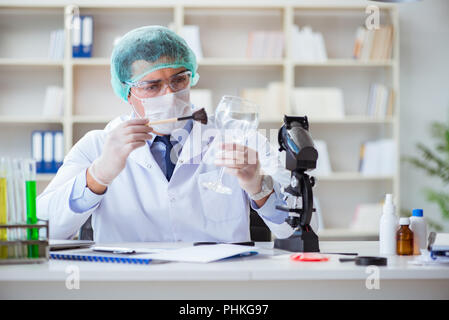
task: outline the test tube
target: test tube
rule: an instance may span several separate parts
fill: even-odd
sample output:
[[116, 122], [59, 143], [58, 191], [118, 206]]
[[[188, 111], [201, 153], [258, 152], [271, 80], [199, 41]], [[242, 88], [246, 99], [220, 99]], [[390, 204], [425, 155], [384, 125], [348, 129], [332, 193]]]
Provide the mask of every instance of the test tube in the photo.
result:
[[[17, 223], [16, 214], [16, 209], [14, 185], [14, 170], [12, 161], [10, 158], [6, 158], [6, 171], [7, 193], [7, 210], [8, 210], [7, 214], [8, 224], [13, 224]], [[8, 240], [13, 241], [19, 239], [19, 234], [17, 228], [12, 228], [7, 230], [7, 236]], [[15, 245], [13, 246], [9, 246], [8, 257], [11, 258], [20, 258], [19, 251], [19, 246]]]
[[[6, 165], [6, 158], [0, 158], [0, 224], [6, 225], [8, 221], [7, 212], [7, 188]], [[0, 259], [8, 259], [8, 246], [4, 245], [0, 246]], [[0, 228], [0, 241], [8, 241], [7, 234], [7, 228]]]
[[[22, 166], [23, 178], [25, 183], [26, 209], [26, 220], [27, 224], [37, 224], [36, 207], [36, 161], [32, 159], [23, 159], [22, 162]], [[28, 258], [39, 258], [39, 249], [38, 245], [28, 245]], [[39, 240], [39, 230], [36, 228], [27, 229], [27, 240]]]
[[[17, 224], [26, 224], [27, 217], [26, 214], [26, 198], [25, 183], [22, 166], [22, 159], [13, 159], [12, 163], [13, 165], [14, 194], [14, 199], [16, 212], [15, 219]], [[27, 240], [27, 235], [26, 230], [20, 229], [20, 227], [17, 231], [18, 240]], [[27, 257], [27, 247], [22, 245], [18, 247], [19, 253], [19, 258], [23, 258]]]

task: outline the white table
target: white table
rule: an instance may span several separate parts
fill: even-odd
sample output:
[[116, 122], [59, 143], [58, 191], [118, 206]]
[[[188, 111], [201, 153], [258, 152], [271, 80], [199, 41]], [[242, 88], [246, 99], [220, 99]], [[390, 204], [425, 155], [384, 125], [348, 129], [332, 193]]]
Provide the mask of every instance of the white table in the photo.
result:
[[[51, 260], [46, 264], [23, 265], [0, 265], [0, 299], [93, 299], [97, 298], [138, 299], [142, 298], [149, 299], [449, 299], [449, 266], [424, 266], [412, 265], [407, 262], [414, 257], [390, 257], [386, 267], [369, 268], [356, 265], [352, 262], [340, 263], [338, 258], [343, 256], [331, 255], [328, 262], [296, 262], [289, 259], [290, 253], [272, 249], [273, 243], [256, 243], [263, 251], [256, 256], [226, 260], [207, 264], [183, 263], [170, 263], [147, 265], [131, 265]], [[360, 255], [378, 255], [378, 242], [328, 241], [320, 241], [321, 252], [356, 252]], [[188, 243], [123, 243], [114, 245], [128, 247], [168, 248], [192, 245]], [[66, 282], [73, 286], [77, 271], [79, 271], [79, 288], [67, 289]], [[375, 276], [379, 275], [378, 288], [377, 290]]]

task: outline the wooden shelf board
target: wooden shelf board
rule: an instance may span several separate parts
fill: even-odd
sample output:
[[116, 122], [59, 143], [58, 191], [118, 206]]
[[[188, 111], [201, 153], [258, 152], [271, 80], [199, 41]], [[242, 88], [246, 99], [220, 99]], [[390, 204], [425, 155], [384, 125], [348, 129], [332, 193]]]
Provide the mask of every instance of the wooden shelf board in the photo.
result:
[[329, 175], [315, 175], [311, 176], [315, 176], [318, 182], [333, 181], [374, 181], [391, 180], [395, 179], [393, 175], [365, 175], [358, 172], [336, 172]]
[[14, 123], [18, 124], [23, 123], [57, 123], [62, 124], [64, 120], [63, 120], [62, 116], [61, 118], [48, 118], [36, 116], [37, 117], [32, 117], [12, 116], [0, 116], [0, 123]]
[[[285, 59], [261, 59], [239, 58], [204, 58], [198, 60], [198, 65], [201, 66], [282, 66], [288, 61]], [[391, 67], [395, 64], [393, 60], [379, 61], [364, 61], [349, 59], [331, 59], [324, 62], [303, 62], [293, 61], [292, 64], [296, 67]], [[90, 65], [97, 66], [110, 66], [110, 59], [107, 57], [95, 57], [93, 58], [72, 58], [71, 61], [73, 65], [78, 66]]]
[[0, 66], [38, 66], [59, 67], [63, 67], [63, 60], [54, 60], [42, 58], [42, 59], [38, 58], [32, 59], [34, 58], [0, 58]]
[[109, 117], [105, 116], [73, 116], [72, 121], [74, 123], [81, 123], [79, 124], [86, 123], [107, 123], [111, 121], [111, 120], [115, 118], [114, 116]]
[[[343, 124], [341, 125], [350, 124], [390, 124], [394, 123], [395, 117], [377, 118], [366, 116], [348, 116], [341, 119], [308, 119], [310, 124]], [[261, 125], [264, 123], [269, 124], [279, 124], [283, 122], [282, 118], [277, 119], [266, 119], [260, 120]]]
[[95, 58], [72, 58], [70, 59], [71, 63], [75, 66], [109, 66], [110, 64], [110, 59], [105, 57], [106, 58], [99, 58], [93, 57]]
[[294, 61], [292, 62], [295, 67], [391, 67], [395, 64], [393, 60], [373, 60], [365, 61], [353, 59], [330, 59], [323, 62], [306, 62]]
[[281, 59], [262, 59], [240, 58], [204, 58], [198, 61], [198, 65], [201, 66], [283, 66], [285, 60]]
[[54, 178], [56, 174], [52, 173], [38, 173], [36, 177], [36, 181], [39, 182], [49, 182]]

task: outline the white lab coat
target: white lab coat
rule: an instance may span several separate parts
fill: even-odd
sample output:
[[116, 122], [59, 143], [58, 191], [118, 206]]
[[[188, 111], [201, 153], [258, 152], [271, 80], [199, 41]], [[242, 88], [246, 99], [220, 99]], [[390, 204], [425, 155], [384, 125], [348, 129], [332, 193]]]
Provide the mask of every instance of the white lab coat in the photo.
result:
[[[49, 219], [50, 238], [61, 239], [69, 239], [76, 235], [91, 214], [95, 242], [178, 241], [250, 241], [249, 222], [249, 200], [247, 195], [239, 186], [236, 178], [228, 174], [224, 174], [222, 183], [233, 188], [232, 195], [219, 194], [201, 186], [203, 181], [215, 181], [219, 171], [219, 167], [200, 161], [191, 161], [206, 155], [210, 145], [210, 140], [205, 139], [197, 149], [192, 151], [193, 136], [206, 127], [196, 122], [184, 144], [172, 176], [169, 183], [146, 145], [133, 151], [128, 157], [125, 169], [115, 178], [98, 204], [85, 212], [79, 213], [73, 211], [69, 204], [70, 197], [77, 175], [85, 175], [86, 170], [101, 154], [107, 132], [131, 116], [122, 116], [110, 122], [104, 130], [94, 130], [89, 132], [75, 144], [65, 158], [62, 166], [55, 177], [37, 200], [37, 211], [39, 219]], [[277, 224], [265, 219], [263, 215], [280, 214], [274, 209], [276, 196], [274, 193], [258, 211], [276, 237], [289, 237], [293, 231], [287, 223]], [[276, 182], [275, 192], [279, 194], [279, 186]]]

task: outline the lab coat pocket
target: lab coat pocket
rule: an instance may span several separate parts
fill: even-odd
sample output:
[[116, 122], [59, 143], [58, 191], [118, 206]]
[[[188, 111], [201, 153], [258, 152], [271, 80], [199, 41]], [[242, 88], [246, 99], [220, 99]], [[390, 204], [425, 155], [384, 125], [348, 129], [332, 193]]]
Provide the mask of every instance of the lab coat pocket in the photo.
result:
[[240, 189], [235, 186], [231, 178], [226, 176], [226, 172], [223, 176], [222, 183], [227, 186], [233, 189], [233, 193], [229, 195], [218, 193], [205, 187], [204, 182], [214, 182], [218, 180], [219, 170], [215, 170], [207, 172], [198, 175], [198, 185], [200, 198], [203, 208], [204, 215], [207, 220], [215, 222], [223, 222], [240, 218], [244, 211], [241, 201], [238, 195], [240, 194]]

